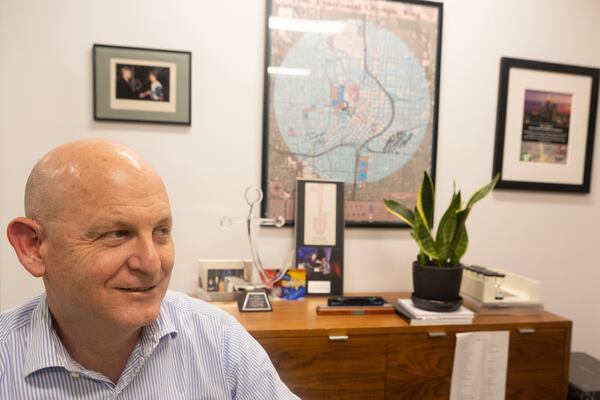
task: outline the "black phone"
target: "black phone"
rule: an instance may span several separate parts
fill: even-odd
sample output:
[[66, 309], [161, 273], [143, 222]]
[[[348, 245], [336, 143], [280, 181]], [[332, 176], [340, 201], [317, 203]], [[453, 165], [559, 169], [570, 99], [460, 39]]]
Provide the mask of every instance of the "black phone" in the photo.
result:
[[380, 306], [384, 304], [385, 300], [380, 296], [340, 296], [336, 297], [332, 297], [328, 298], [327, 305], [331, 307], [334, 306]]

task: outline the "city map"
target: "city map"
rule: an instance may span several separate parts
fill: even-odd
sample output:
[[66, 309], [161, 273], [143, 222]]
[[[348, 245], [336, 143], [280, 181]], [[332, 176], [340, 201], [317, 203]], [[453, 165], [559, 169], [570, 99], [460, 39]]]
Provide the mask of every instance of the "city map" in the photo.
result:
[[345, 219], [352, 225], [399, 222], [385, 211], [382, 200], [389, 197], [414, 205], [423, 170], [431, 171], [433, 152], [433, 135], [436, 92], [438, 24], [438, 8], [388, 1], [321, 0], [275, 0], [271, 2], [269, 80], [267, 98], [268, 116], [265, 135], [268, 164], [265, 187], [267, 193], [266, 216], [282, 215], [293, 221], [295, 182], [298, 177], [345, 181]]

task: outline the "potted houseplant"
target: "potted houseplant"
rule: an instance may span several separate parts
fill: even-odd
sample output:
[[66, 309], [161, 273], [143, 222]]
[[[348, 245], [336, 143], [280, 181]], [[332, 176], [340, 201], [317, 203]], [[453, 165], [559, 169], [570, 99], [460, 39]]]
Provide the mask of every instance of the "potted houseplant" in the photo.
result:
[[386, 209], [406, 223], [412, 229], [411, 234], [419, 248], [417, 259], [413, 264], [413, 289], [412, 300], [416, 307], [433, 311], [454, 311], [460, 307], [462, 300], [459, 295], [463, 269], [461, 259], [467, 250], [468, 238], [465, 223], [475, 203], [483, 199], [494, 187], [500, 178], [500, 174], [496, 174], [492, 181], [475, 192], [469, 199], [467, 203], [463, 204], [461, 192], [454, 190], [450, 204], [439, 222], [436, 233], [433, 232], [434, 184], [429, 174], [424, 172], [423, 180], [418, 193], [417, 204], [413, 211], [404, 205], [394, 200], [384, 199]]

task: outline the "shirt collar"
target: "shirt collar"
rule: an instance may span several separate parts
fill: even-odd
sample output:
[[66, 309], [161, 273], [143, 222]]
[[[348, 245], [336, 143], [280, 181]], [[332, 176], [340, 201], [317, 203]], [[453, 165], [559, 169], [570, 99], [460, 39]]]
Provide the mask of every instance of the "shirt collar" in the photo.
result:
[[[23, 378], [35, 372], [46, 368], [61, 367], [71, 372], [81, 373], [86, 371], [77, 362], [73, 360], [60, 340], [52, 325], [52, 321], [47, 302], [46, 293], [39, 297], [39, 301], [32, 313], [29, 334], [29, 343], [27, 347], [23, 372]], [[140, 340], [146, 358], [155, 349], [161, 339], [169, 334], [173, 339], [178, 334], [171, 316], [164, 310], [164, 299], [158, 318], [151, 324], [143, 328]]]
[[172, 317], [165, 309], [165, 300], [163, 299], [158, 317], [153, 323], [144, 327], [140, 339], [143, 347], [144, 355], [147, 357], [156, 347], [161, 339], [167, 336], [174, 338], [178, 335]]
[[70, 371], [75, 371], [76, 367], [74, 362], [68, 354], [52, 326], [51, 316], [48, 308], [46, 295], [44, 294], [39, 298], [39, 302], [32, 312], [29, 333], [29, 341], [26, 352], [23, 374], [24, 378], [36, 371], [46, 368], [58, 367], [62, 367]]

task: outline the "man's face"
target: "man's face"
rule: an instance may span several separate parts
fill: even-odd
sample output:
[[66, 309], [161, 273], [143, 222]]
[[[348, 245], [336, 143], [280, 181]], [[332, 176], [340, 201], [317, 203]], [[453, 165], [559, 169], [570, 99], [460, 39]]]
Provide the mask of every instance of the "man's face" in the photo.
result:
[[46, 227], [47, 237], [40, 250], [46, 266], [45, 284], [51, 311], [57, 316], [84, 321], [108, 323], [125, 329], [138, 328], [149, 324], [157, 318], [162, 300], [167, 289], [174, 261], [174, 250], [171, 234], [172, 223], [169, 202], [162, 184], [155, 179], [121, 176], [117, 174], [116, 178], [98, 185], [89, 184], [79, 190], [72, 207], [66, 207], [55, 220]]
[[131, 69], [129, 68], [123, 68], [122, 67], [121, 72], [123, 79], [128, 81], [131, 77]]

